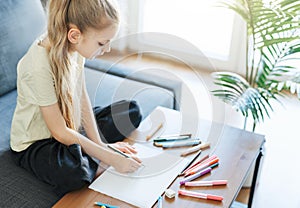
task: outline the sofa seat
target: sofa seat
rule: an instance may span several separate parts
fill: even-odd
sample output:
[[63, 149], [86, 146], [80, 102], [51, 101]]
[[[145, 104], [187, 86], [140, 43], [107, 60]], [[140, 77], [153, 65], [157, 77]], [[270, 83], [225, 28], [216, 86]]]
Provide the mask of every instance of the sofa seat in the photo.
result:
[[52, 191], [52, 187], [38, 180], [33, 176], [25, 170], [15, 165], [10, 150], [0, 151], [0, 165], [1, 169], [0, 176], [1, 177], [0, 184], [1, 189], [0, 200], [0, 207], [7, 208], [26, 208], [34, 208], [51, 207], [55, 202], [59, 200], [59, 197]]

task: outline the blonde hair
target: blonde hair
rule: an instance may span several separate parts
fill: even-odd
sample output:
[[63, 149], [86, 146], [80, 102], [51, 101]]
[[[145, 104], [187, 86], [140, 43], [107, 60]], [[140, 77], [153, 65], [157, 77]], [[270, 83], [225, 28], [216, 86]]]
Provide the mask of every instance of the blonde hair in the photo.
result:
[[70, 68], [69, 70], [70, 62], [68, 56], [70, 45], [67, 36], [70, 24], [75, 24], [82, 33], [83, 33], [89, 28], [100, 30], [114, 23], [119, 23], [119, 13], [115, 5], [110, 0], [50, 0], [48, 12], [48, 36], [50, 44], [48, 50], [50, 63], [53, 75], [54, 75], [55, 88], [59, 106], [66, 123], [67, 127], [77, 130], [74, 120], [74, 112], [72, 94], [72, 88], [70, 82]]

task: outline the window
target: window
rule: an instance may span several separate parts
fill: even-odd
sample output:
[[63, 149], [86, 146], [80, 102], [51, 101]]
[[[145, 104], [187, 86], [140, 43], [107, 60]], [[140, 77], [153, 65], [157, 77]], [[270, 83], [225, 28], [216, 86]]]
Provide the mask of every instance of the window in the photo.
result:
[[[239, 64], [239, 58], [235, 55], [240, 53], [242, 40], [246, 31], [243, 31], [243, 23], [241, 19], [236, 17], [232, 11], [214, 6], [217, 0], [140, 0], [138, 1], [129, 1], [128, 11], [131, 16], [128, 21], [131, 25], [128, 32], [132, 33], [144, 34], [152, 31], [153, 35], [141, 35], [138, 42], [135, 41], [130, 43], [130, 48], [140, 48], [140, 43], [152, 48], [163, 48], [170, 51], [175, 52], [185, 57], [190, 61], [200, 65], [199, 60], [200, 54], [206, 56], [215, 67], [223, 70], [232, 68]], [[190, 49], [181, 43], [176, 45], [176, 37], [194, 46], [200, 53], [195, 53], [195, 51]], [[174, 41], [169, 41], [167, 34], [175, 37]], [[159, 34], [166, 34], [160, 36]], [[240, 32], [234, 31], [239, 30]]]
[[201, 0], [147, 0], [144, 5], [144, 14], [142, 28], [141, 28], [143, 32], [160, 32], [172, 34], [184, 39], [190, 42], [206, 54], [213, 54], [221, 59], [226, 60], [228, 57], [231, 40], [233, 21], [233, 14], [223, 9], [211, 7], [213, 1]]

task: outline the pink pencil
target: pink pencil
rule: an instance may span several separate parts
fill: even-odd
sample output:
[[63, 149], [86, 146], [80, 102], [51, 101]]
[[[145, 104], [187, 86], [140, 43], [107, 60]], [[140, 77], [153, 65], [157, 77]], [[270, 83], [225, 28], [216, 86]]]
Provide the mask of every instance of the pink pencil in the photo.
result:
[[225, 185], [227, 184], [227, 180], [214, 180], [210, 181], [199, 181], [187, 182], [183, 185], [188, 186], [192, 186], [190, 187], [199, 186], [212, 186]]
[[182, 190], [178, 190], [178, 194], [181, 195], [193, 197], [198, 198], [210, 200], [221, 201], [223, 200], [223, 197], [222, 196], [207, 194], [191, 191], [183, 190]]

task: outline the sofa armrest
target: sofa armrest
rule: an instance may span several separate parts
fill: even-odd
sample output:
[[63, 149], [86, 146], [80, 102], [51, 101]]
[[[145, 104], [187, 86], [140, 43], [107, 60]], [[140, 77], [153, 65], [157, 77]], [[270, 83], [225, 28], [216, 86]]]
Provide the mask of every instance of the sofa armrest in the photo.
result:
[[174, 76], [174, 74], [172, 78], [166, 78], [153, 73], [161, 73], [162, 71], [158, 69], [153, 68], [141, 69], [130, 67], [126, 67], [121, 64], [115, 63], [109, 61], [98, 59], [93, 60], [86, 60], [85, 66], [91, 69], [96, 70], [116, 76], [136, 81], [163, 88], [170, 91], [174, 94], [173, 101], [173, 105], [175, 110], [180, 110], [182, 83], [178, 78]]

